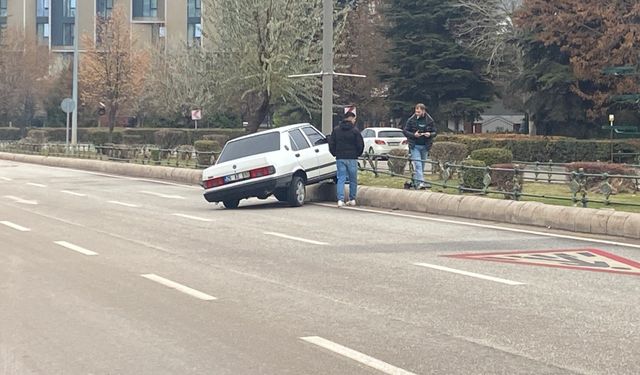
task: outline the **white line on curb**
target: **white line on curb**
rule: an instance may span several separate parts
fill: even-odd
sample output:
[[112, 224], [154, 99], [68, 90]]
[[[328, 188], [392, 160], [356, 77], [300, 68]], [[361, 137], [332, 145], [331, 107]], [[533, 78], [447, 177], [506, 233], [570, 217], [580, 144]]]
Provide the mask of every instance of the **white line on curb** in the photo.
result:
[[189, 295], [196, 298], [207, 301], [216, 300], [217, 298], [183, 285], [164, 278], [154, 274], [143, 274], [142, 277], [147, 279]]
[[85, 197], [88, 195], [66, 190], [62, 190], [61, 192], [67, 194], [76, 196], [81, 197]]
[[77, 252], [88, 256], [94, 256], [99, 254], [81, 247], [65, 241], [55, 241], [54, 243], [58, 245]]
[[119, 205], [127, 207], [136, 208], [141, 207], [138, 205], [127, 203], [116, 201], [108, 201], [108, 203]]
[[[376, 210], [352, 207], [345, 207], [345, 210], [349, 210], [386, 215], [407, 218], [443, 223], [460, 225], [488, 229], [517, 233], [528, 234], [539, 236], [565, 239], [610, 245], [640, 249], [640, 245], [621, 242], [611, 241], [592, 238], [558, 234], [535, 231], [484, 224], [475, 223], [446, 219], [441, 219], [429, 217]], [[313, 203], [313, 205], [335, 208], [335, 205], [322, 203]]]
[[213, 220], [211, 219], [203, 218], [195, 216], [184, 214], [175, 213], [171, 215], [175, 216], [190, 219], [205, 222], [212, 222]]
[[453, 273], [485, 280], [501, 283], [514, 286], [519, 285], [525, 285], [524, 283], [505, 279], [489, 276], [471, 272], [464, 271], [446, 267], [425, 263], [414, 263], [414, 265]]
[[170, 195], [159, 193], [148, 191], [140, 191], [141, 193], [155, 196], [168, 199], [175, 199], [184, 200], [185, 198], [181, 196], [177, 195]]
[[33, 183], [30, 182], [26, 184], [32, 186], [36, 187], [45, 188], [48, 186], [46, 185], [37, 183]]
[[306, 239], [287, 235], [285, 234], [273, 232], [262, 232], [266, 235], [268, 235], [282, 238], [291, 240], [296, 241], [312, 244], [314, 245], [325, 246], [329, 245], [328, 243], [311, 240]]
[[19, 231], [26, 232], [30, 231], [30, 229], [28, 228], [23, 227], [14, 223], [7, 221], [0, 221], [0, 224], [4, 225], [11, 228]]
[[31, 200], [27, 200], [14, 196], [9, 195], [5, 195], [4, 198], [7, 198], [12, 200], [16, 202], [17, 203], [33, 205], [37, 205], [38, 203], [37, 201]]
[[416, 374], [394, 366], [382, 361], [336, 343], [318, 336], [312, 336], [308, 337], [302, 337], [299, 339], [318, 346], [338, 354], [380, 371], [386, 374], [393, 375], [416, 375]]

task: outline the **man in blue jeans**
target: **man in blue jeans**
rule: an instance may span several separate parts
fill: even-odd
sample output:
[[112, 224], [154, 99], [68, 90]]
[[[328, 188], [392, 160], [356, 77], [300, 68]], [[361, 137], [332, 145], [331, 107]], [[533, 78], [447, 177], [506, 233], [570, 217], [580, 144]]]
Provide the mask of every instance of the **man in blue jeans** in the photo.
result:
[[429, 187], [425, 182], [424, 175], [424, 162], [427, 158], [437, 132], [433, 118], [427, 113], [425, 104], [420, 103], [415, 106], [415, 114], [409, 118], [403, 130], [409, 144], [410, 157], [414, 164], [414, 169], [413, 184], [415, 188], [422, 189]]
[[[355, 206], [357, 193], [357, 179], [358, 167], [357, 160], [364, 151], [364, 142], [361, 134], [355, 125], [356, 123], [356, 115], [352, 112], [346, 112], [344, 119], [339, 126], [335, 127], [329, 139], [329, 148], [332, 155], [336, 158], [337, 172], [337, 191], [338, 207], [342, 207], [346, 205]], [[345, 203], [344, 187], [347, 177], [349, 181], [349, 200]]]

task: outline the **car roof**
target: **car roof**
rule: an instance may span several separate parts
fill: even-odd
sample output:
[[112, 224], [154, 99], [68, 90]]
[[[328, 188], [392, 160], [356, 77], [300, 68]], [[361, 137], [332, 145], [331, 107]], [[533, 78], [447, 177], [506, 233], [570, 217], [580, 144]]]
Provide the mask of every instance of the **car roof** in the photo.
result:
[[402, 129], [391, 127], [375, 127], [371, 128], [367, 128], [377, 131], [402, 131]]
[[261, 131], [236, 138], [230, 141], [230, 142], [244, 139], [259, 135], [261, 135], [273, 133], [283, 133], [293, 129], [299, 128], [305, 126], [313, 126], [309, 123], [300, 123], [296, 124], [288, 125], [272, 129]]

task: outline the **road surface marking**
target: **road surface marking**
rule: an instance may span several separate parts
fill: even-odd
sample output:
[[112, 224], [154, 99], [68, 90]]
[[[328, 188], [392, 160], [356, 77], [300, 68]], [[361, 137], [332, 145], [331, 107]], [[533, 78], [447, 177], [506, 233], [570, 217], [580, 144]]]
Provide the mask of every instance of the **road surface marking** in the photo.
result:
[[[558, 234], [535, 231], [484, 224], [475, 223], [446, 219], [441, 219], [415, 215], [405, 214], [353, 207], [345, 207], [345, 210], [349, 210], [393, 216], [436, 222], [469, 226], [474, 227], [525, 234], [529, 234], [539, 236], [557, 238], [586, 242], [625, 247], [640, 249], [640, 245], [621, 242], [611, 241], [592, 238]], [[311, 203], [314, 205], [326, 207], [335, 208], [335, 205], [322, 203]]]
[[159, 197], [169, 199], [177, 199], [184, 200], [185, 198], [181, 196], [175, 195], [168, 195], [154, 192], [148, 191], [141, 191], [141, 193], [142, 193]]
[[9, 195], [5, 195], [4, 198], [7, 198], [12, 200], [16, 202], [17, 203], [33, 205], [37, 205], [38, 203], [37, 201], [31, 200], [27, 200], [17, 197]]
[[205, 222], [211, 222], [214, 220], [210, 219], [194, 216], [183, 214], [175, 213], [171, 215], [175, 216], [190, 219]]
[[47, 187], [47, 185], [36, 183], [27, 183], [27, 185], [38, 187], [45, 188]]
[[299, 339], [318, 346], [338, 354], [375, 369], [380, 371], [383, 373], [391, 375], [416, 375], [416, 374], [394, 366], [392, 365], [349, 348], [317, 336], [311, 336], [307, 337], [302, 337]]
[[153, 274], [143, 274], [142, 277], [168, 287], [189, 295], [196, 298], [207, 301], [216, 300], [217, 298], [183, 285]]
[[291, 240], [296, 241], [312, 244], [314, 245], [325, 246], [329, 245], [328, 243], [311, 240], [306, 239], [287, 235], [285, 234], [273, 232], [263, 232], [264, 234], [268, 235], [282, 238]]
[[137, 208], [141, 206], [138, 205], [127, 203], [116, 201], [108, 201], [108, 203], [119, 205], [127, 207]]
[[88, 195], [66, 190], [62, 190], [61, 192], [67, 194], [81, 197], [85, 197]]
[[12, 179], [7, 177], [0, 177], [0, 180], [8, 181], [12, 181]]
[[414, 265], [453, 273], [468, 276], [490, 281], [501, 283], [514, 286], [517, 285], [525, 285], [524, 283], [490, 276], [469, 272], [455, 269], [436, 265], [425, 263], [414, 263]]
[[98, 255], [98, 253], [91, 251], [65, 241], [55, 241], [54, 243], [58, 245], [77, 252], [88, 256], [93, 256]]
[[11, 228], [19, 231], [26, 232], [30, 231], [30, 229], [28, 228], [23, 227], [14, 223], [7, 221], [0, 221], [0, 224], [4, 225]]

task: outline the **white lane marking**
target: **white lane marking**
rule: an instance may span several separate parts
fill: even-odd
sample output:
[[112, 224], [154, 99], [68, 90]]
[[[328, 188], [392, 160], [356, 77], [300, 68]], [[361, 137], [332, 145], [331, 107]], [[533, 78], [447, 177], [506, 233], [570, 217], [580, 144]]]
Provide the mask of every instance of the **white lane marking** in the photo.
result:
[[8, 181], [12, 181], [12, 179], [7, 177], [0, 177], [0, 180]]
[[[516, 233], [527, 234], [546, 237], [566, 239], [578, 241], [602, 244], [640, 249], [640, 245], [592, 238], [558, 234], [535, 231], [484, 224], [474, 223], [462, 221], [446, 219], [441, 219], [415, 215], [405, 214], [353, 207], [345, 207], [346, 210], [350, 210], [401, 217], [436, 222], [461, 225]], [[326, 207], [335, 208], [335, 205], [322, 203], [310, 203], [314, 205]]]
[[177, 195], [170, 195], [159, 193], [148, 191], [140, 191], [141, 193], [155, 196], [168, 199], [177, 199], [184, 200], [185, 198], [181, 196]]
[[16, 202], [17, 203], [33, 205], [37, 205], [38, 203], [37, 201], [33, 200], [27, 200], [14, 196], [9, 195], [5, 195], [4, 198], [7, 198], [12, 200]]
[[338, 354], [375, 369], [390, 375], [416, 375], [416, 374], [394, 366], [382, 361], [336, 343], [318, 336], [311, 336], [307, 337], [302, 337], [299, 339], [318, 346]]
[[205, 222], [212, 222], [213, 220], [211, 219], [203, 218], [195, 216], [184, 214], [175, 213], [171, 215], [175, 216], [190, 219]]
[[46, 185], [37, 183], [33, 183], [29, 182], [29, 183], [26, 184], [28, 185], [38, 187], [45, 188], [48, 186]]
[[55, 241], [54, 243], [58, 245], [77, 252], [88, 256], [94, 256], [99, 254], [81, 247], [65, 241]]
[[108, 203], [124, 206], [127, 207], [138, 208], [141, 206], [137, 205], [123, 202], [115, 201], [108, 201]]
[[28, 228], [23, 227], [14, 223], [7, 221], [0, 221], [0, 224], [4, 225], [11, 228], [19, 231], [26, 232], [30, 231], [30, 229]]
[[329, 245], [328, 243], [311, 240], [306, 239], [287, 235], [285, 234], [273, 232], [263, 232], [264, 234], [268, 235], [282, 238], [291, 240], [296, 241], [312, 244], [314, 245], [325, 246]]
[[61, 192], [67, 194], [76, 196], [81, 197], [85, 197], [88, 195], [66, 190], [62, 190]]
[[189, 295], [196, 298], [207, 301], [216, 300], [217, 298], [183, 285], [164, 278], [154, 274], [143, 274], [142, 277], [168, 287]]
[[477, 278], [490, 281], [501, 283], [514, 286], [519, 285], [525, 285], [525, 283], [510, 280], [489, 276], [471, 272], [464, 271], [456, 269], [425, 263], [414, 263], [414, 265], [453, 273]]

